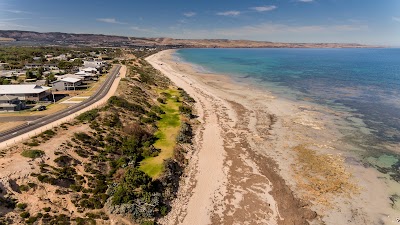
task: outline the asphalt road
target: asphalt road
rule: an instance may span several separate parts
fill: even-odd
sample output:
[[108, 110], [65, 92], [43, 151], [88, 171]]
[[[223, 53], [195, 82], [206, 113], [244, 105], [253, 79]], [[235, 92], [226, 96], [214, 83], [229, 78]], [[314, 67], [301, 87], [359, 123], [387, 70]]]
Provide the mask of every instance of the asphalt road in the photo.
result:
[[105, 97], [109, 91], [112, 85], [120, 70], [121, 66], [119, 65], [112, 69], [109, 76], [103, 84], [96, 93], [89, 98], [87, 100], [61, 111], [55, 113], [51, 115], [46, 116], [36, 120], [29, 123], [24, 124], [9, 130], [0, 133], [0, 143], [16, 137], [36, 129], [75, 113], [95, 103]]

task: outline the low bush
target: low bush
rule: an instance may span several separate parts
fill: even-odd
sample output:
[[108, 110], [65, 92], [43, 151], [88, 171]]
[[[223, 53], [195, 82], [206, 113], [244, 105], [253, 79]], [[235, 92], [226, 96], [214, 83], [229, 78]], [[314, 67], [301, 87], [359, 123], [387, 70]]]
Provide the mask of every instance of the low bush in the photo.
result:
[[38, 158], [44, 155], [45, 154], [44, 151], [40, 150], [24, 150], [21, 154], [22, 156], [34, 159], [37, 158]]
[[77, 117], [75, 118], [78, 120], [82, 122], [87, 121], [85, 122], [90, 122], [94, 120], [95, 118], [99, 116], [98, 109], [95, 109], [88, 111], [81, 114]]
[[177, 141], [180, 143], [191, 143], [192, 141], [192, 137], [193, 135], [191, 125], [189, 123], [183, 122], [185, 123], [182, 123], [180, 131], [177, 137]]
[[115, 106], [123, 108], [128, 110], [131, 111], [139, 113], [145, 113], [145, 111], [142, 106], [132, 103], [129, 102], [125, 99], [121, 98], [117, 96], [112, 96], [108, 101], [109, 104]]
[[22, 212], [20, 215], [21, 218], [26, 218], [30, 217], [30, 213], [28, 212]]
[[16, 208], [23, 209], [27, 208], [27, 204], [25, 203], [18, 203], [16, 206], [18, 207]]
[[165, 104], [166, 103], [166, 99], [164, 98], [157, 98], [157, 101], [162, 104]]

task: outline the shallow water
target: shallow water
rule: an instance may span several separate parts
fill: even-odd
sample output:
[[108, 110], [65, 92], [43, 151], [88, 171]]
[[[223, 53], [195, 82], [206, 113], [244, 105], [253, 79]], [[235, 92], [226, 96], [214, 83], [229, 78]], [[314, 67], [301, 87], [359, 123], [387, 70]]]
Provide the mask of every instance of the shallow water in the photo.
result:
[[357, 153], [362, 162], [375, 168], [382, 173], [388, 174], [393, 181], [400, 182], [400, 49], [184, 49], [177, 51], [176, 56], [182, 60], [198, 65], [196, 69], [209, 72], [226, 74], [232, 76], [239, 82], [248, 82], [267, 89], [277, 96], [297, 101], [310, 102], [326, 106], [339, 113], [343, 112], [349, 116], [343, 117], [341, 132], [344, 136], [344, 140], [352, 146]]

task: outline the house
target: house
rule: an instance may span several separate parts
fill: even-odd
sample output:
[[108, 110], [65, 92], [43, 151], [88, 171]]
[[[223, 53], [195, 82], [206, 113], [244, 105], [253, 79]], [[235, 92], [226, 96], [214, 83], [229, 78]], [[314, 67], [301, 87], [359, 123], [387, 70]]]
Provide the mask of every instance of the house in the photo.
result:
[[0, 63], [0, 69], [6, 69], [4, 68], [9, 67], [8, 64], [9, 63]]
[[55, 76], [57, 79], [58, 80], [65, 78], [74, 78], [82, 80], [84, 80], [84, 77], [73, 74], [66, 74], [64, 75], [55, 75]]
[[99, 77], [95, 74], [89, 73], [82, 71], [80, 71], [74, 74], [76, 75], [84, 78], [84, 80], [94, 80], [92, 79], [97, 78]]
[[51, 87], [41, 86], [40, 86], [33, 84], [27, 84], [23, 85], [0, 85], [0, 96], [2, 95], [6, 95], [18, 97], [20, 100], [31, 101], [39, 101], [46, 100], [51, 93], [50, 92]]
[[48, 71], [49, 70], [58, 70], [59, 69], [57, 64], [45, 64], [41, 67], [43, 67], [43, 69]]
[[34, 62], [35, 61], [37, 61], [41, 60], [41, 57], [33, 57]]
[[58, 91], [71, 90], [76, 90], [76, 88], [82, 85], [82, 80], [77, 78], [72, 78], [66, 77], [68, 78], [63, 78], [52, 83], [53, 88]]
[[2, 95], [1, 97], [0, 95], [0, 111], [17, 111], [21, 110], [25, 108], [25, 104], [23, 101], [19, 100], [19, 98], [15, 96], [6, 95]]
[[81, 71], [88, 73], [97, 74], [98, 70], [97, 68], [91, 67], [83, 67], [85, 68], [80, 68], [80, 72]]
[[35, 63], [31, 63], [29, 64], [25, 64], [25, 69], [37, 69], [43, 66], [42, 64]]
[[63, 61], [67, 60], [67, 56], [64, 54], [62, 54], [58, 56], [53, 58], [54, 59], [61, 61]]
[[85, 60], [83, 61], [84, 65], [85, 68], [89, 67], [100, 68], [106, 66], [106, 62], [105, 61], [97, 60], [91, 60], [89, 61]]

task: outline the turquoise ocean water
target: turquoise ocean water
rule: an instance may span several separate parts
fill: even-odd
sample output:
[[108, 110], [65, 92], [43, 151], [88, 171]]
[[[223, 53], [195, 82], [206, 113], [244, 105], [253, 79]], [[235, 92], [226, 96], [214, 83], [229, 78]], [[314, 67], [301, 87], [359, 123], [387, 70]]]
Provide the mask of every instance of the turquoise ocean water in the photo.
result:
[[390, 175], [391, 179], [400, 183], [400, 148], [400, 121], [400, 49], [183, 49], [177, 51], [176, 56], [182, 60], [197, 65], [199, 69], [211, 72], [226, 74], [244, 82], [250, 82], [266, 88], [275, 95], [294, 100], [308, 101], [330, 107], [332, 110], [351, 112], [353, 121], [363, 121], [360, 123], [351, 123], [356, 129], [344, 134], [348, 141], [358, 148], [363, 150], [360, 154], [361, 160], [367, 165], [374, 167], [383, 173]]

